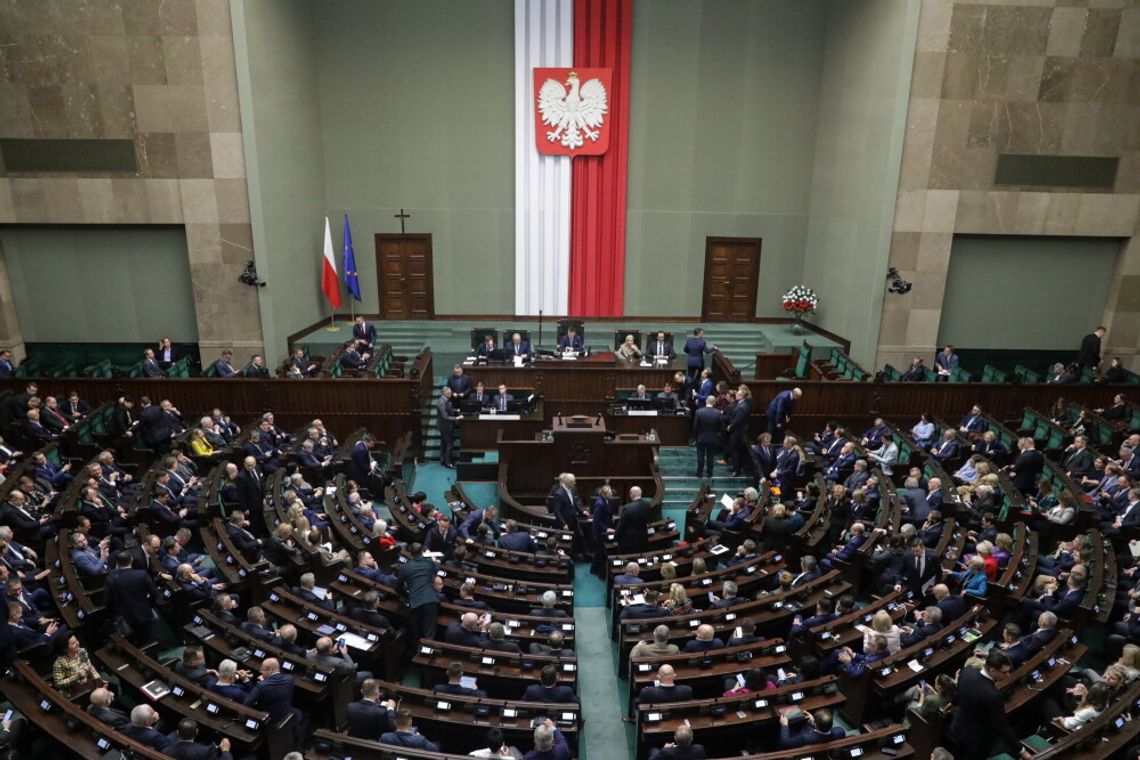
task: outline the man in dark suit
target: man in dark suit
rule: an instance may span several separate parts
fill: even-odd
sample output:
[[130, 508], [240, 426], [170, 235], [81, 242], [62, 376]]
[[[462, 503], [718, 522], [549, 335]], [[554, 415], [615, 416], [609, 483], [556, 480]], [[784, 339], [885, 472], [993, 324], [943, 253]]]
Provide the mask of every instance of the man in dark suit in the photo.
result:
[[163, 372], [156, 359], [154, 351], [148, 348], [144, 352], [144, 357], [142, 361], [141, 370], [143, 377], [150, 378], [159, 378], [163, 376]]
[[1045, 461], [1044, 455], [1035, 449], [1035, 440], [1031, 437], [1024, 437], [1018, 440], [1019, 453], [1009, 469], [1009, 475], [1015, 487], [1024, 494], [1031, 494], [1036, 493], [1037, 481], [1043, 472]]
[[782, 714], [779, 721], [780, 725], [780, 732], [778, 746], [781, 750], [829, 742], [844, 736], [845, 732], [841, 727], [833, 725], [833, 717], [830, 710], [823, 708], [811, 713], [803, 712], [803, 721], [794, 731], [790, 725], [790, 719], [786, 713]]
[[559, 477], [559, 483], [553, 490], [550, 497], [550, 509], [559, 528], [574, 533], [574, 542], [577, 548], [586, 553], [590, 552], [578, 518], [580, 507], [580, 503], [576, 487], [576, 479], [572, 473], [561, 473]]
[[849, 527], [847, 541], [841, 546], [834, 549], [826, 556], [820, 560], [820, 567], [825, 571], [830, 570], [834, 562], [849, 562], [853, 561], [859, 549], [866, 541], [865, 527], [862, 523], [856, 522]]
[[921, 382], [926, 380], [926, 368], [921, 357], [917, 356], [913, 359], [912, 364], [902, 376], [902, 381], [909, 382]]
[[485, 386], [483, 382], [477, 382], [469, 400], [469, 406], [481, 410], [489, 408], [492, 404], [492, 399], [490, 394], [486, 392]]
[[229, 350], [224, 350], [219, 359], [215, 360], [212, 365], [215, 376], [221, 378], [228, 378], [236, 376], [238, 373], [233, 364], [233, 351]]
[[448, 624], [444, 633], [444, 641], [451, 644], [474, 648], [483, 648], [486, 639], [483, 622], [487, 618], [482, 618], [474, 612], [464, 612], [460, 617], [459, 621]]
[[522, 340], [521, 334], [517, 332], [513, 334], [511, 342], [509, 342], [505, 348], [509, 356], [523, 357], [525, 361], [529, 362], [532, 356], [532, 350], [529, 342]]
[[111, 708], [115, 695], [108, 689], [100, 687], [91, 691], [87, 712], [91, 715], [112, 728], [119, 729], [129, 723], [129, 718], [125, 712]]
[[655, 748], [650, 751], [649, 760], [703, 760], [707, 757], [704, 747], [699, 744], [693, 744], [693, 736], [692, 729], [687, 725], [680, 725], [673, 734], [673, 741], [667, 743], [661, 748]]
[[704, 355], [712, 353], [717, 350], [716, 346], [706, 342], [704, 338], [704, 331], [699, 328], [695, 328], [691, 337], [686, 340], [683, 350], [686, 356], [687, 375], [691, 383], [704, 367]]
[[384, 703], [380, 701], [381, 695], [380, 682], [375, 679], [366, 679], [361, 686], [361, 699], [348, 704], [345, 709], [349, 736], [377, 741], [383, 733], [394, 731], [395, 727], [394, 721], [396, 701], [391, 699]]
[[697, 465], [696, 478], [705, 477], [705, 472], [709, 478], [713, 477], [714, 460], [717, 449], [720, 445], [721, 435], [724, 429], [724, 415], [714, 407], [715, 400], [713, 396], [709, 396], [706, 400], [704, 406], [696, 411], [693, 423], [693, 436], [696, 441], [697, 449]]
[[452, 371], [452, 375], [448, 377], [446, 385], [451, 389], [453, 398], [458, 403], [467, 398], [471, 393], [473, 386], [470, 377], [465, 375], [462, 365], [455, 365]]
[[223, 737], [217, 746], [195, 742], [198, 732], [198, 723], [191, 718], [183, 718], [179, 723], [175, 740], [166, 746], [164, 753], [176, 760], [232, 760], [229, 738]]
[[788, 423], [794, 411], [795, 404], [802, 396], [802, 391], [799, 387], [778, 392], [771, 400], [766, 408], [767, 428], [775, 440], [782, 440]]
[[520, 701], [531, 702], [564, 704], [577, 703], [578, 699], [569, 685], [558, 684], [558, 671], [555, 665], [549, 664], [544, 666], [540, 672], [539, 683], [528, 686], [522, 696]]
[[272, 721], [279, 721], [290, 713], [294, 714], [297, 724], [301, 723], [301, 714], [292, 706], [295, 685], [293, 676], [280, 672], [280, 662], [274, 658], [266, 658], [261, 664], [259, 671], [261, 679], [252, 689], [244, 701], [246, 705], [268, 713]]
[[1101, 342], [1106, 333], [1106, 328], [1103, 326], [1098, 326], [1094, 331], [1083, 338], [1080, 347], [1075, 363], [1082, 367], [1098, 367], [1101, 361]]
[[435, 527], [429, 528], [424, 537], [424, 549], [428, 551], [442, 554], [445, 560], [450, 561], [454, 559], [454, 552], [459, 539], [458, 531], [452, 526], [450, 515], [440, 514]]
[[12, 352], [7, 349], [0, 351], [0, 379], [9, 379], [13, 377], [15, 373], [15, 366]]
[[962, 667], [958, 681], [958, 707], [954, 714], [948, 734], [960, 750], [956, 757], [971, 758], [987, 758], [998, 752], [1017, 752], [1018, 739], [1006, 714], [1002, 697], [995, 684], [997, 680], [1006, 676], [1013, 669], [1008, 655], [997, 649], [992, 649], [987, 656], [982, 670]]
[[139, 438], [141, 443], [153, 449], [156, 453], [165, 454], [171, 446], [171, 440], [176, 433], [171, 416], [167, 414], [165, 408], [170, 402], [165, 400], [158, 404], [146, 405], [139, 414]]
[[915, 610], [918, 618], [913, 626], [901, 626], [902, 634], [900, 638], [901, 646], [905, 648], [916, 644], [941, 630], [943, 617], [941, 608], [932, 605], [920, 610]]
[[642, 688], [638, 695], [637, 700], [639, 705], [646, 705], [685, 701], [692, 699], [692, 687], [684, 684], [680, 685], [675, 684], [676, 673], [673, 666], [666, 664], [659, 667], [657, 673], [657, 679], [658, 685], [650, 685]]
[[413, 715], [407, 708], [402, 708], [396, 714], [395, 721], [395, 730], [381, 734], [380, 741], [385, 744], [389, 744], [432, 752], [439, 752], [440, 748], [438, 744], [419, 734], [413, 725]]
[[153, 627], [154, 623], [153, 605], [157, 597], [153, 583], [147, 571], [132, 568], [133, 561], [130, 551], [122, 550], [116, 556], [116, 568], [107, 575], [105, 600], [112, 617], [121, 617], [131, 628], [130, 641], [137, 645], [145, 645], [155, 640]]
[[369, 349], [373, 347], [376, 341], [377, 333], [375, 326], [371, 323], [366, 321], [363, 316], [357, 316], [352, 329], [353, 338], [359, 343], [361, 343]]
[[506, 520], [504, 532], [499, 537], [498, 542], [499, 548], [515, 551], [531, 553], [537, 551], [537, 546], [532, 536], [526, 531], [520, 530], [516, 520]]
[[447, 682], [433, 687], [433, 692], [437, 694], [446, 694], [482, 698], [486, 696], [486, 692], [480, 689], [464, 686], [461, 682], [464, 675], [463, 664], [458, 661], [454, 661], [447, 666]]
[[944, 625], [948, 625], [964, 616], [968, 610], [964, 599], [960, 596], [951, 594], [948, 586], [943, 583], [938, 583], [933, 586], [932, 591], [935, 604], [942, 612], [942, 619]]
[[277, 643], [277, 636], [266, 625], [266, 615], [263, 609], [259, 606], [251, 606], [247, 611], [246, 615], [247, 619], [240, 624], [241, 631], [254, 638], [271, 643]]
[[[790, 636], [804, 635], [813, 628], [830, 622], [836, 618], [834, 611], [834, 601], [829, 597], [821, 597], [816, 604], [815, 614], [807, 618], [797, 615], [794, 619], [789, 632]], [[737, 645], [736, 639], [730, 639], [729, 646]]]
[[737, 390], [735, 397], [735, 403], [729, 408], [726, 427], [728, 435], [727, 452], [727, 458], [732, 468], [733, 477], [739, 477], [743, 475], [744, 464], [748, 459], [747, 441], [752, 406], [751, 393], [744, 387]]
[[153, 749], [163, 751], [174, 737], [163, 734], [153, 727], [158, 723], [160, 716], [153, 708], [146, 704], [140, 704], [131, 709], [130, 722], [119, 729], [124, 735]]
[[567, 333], [562, 338], [559, 343], [559, 350], [562, 352], [581, 352], [583, 347], [582, 337], [578, 335], [576, 330], [572, 325], [567, 329]]
[[645, 355], [651, 357], [664, 357], [671, 361], [676, 357], [672, 341], [667, 339], [665, 332], [659, 331], [653, 340], [649, 341], [646, 346]]
[[245, 366], [241, 372], [242, 376], [248, 378], [269, 378], [269, 372], [265, 365], [264, 357], [259, 354], [252, 355], [249, 363]]
[[649, 501], [643, 498], [641, 488], [633, 485], [630, 490], [630, 502], [623, 506], [615, 530], [615, 538], [618, 544], [618, 554], [640, 553], [648, 549], [649, 539], [647, 531], [651, 516], [651, 506]]
[[947, 429], [944, 433], [941, 441], [930, 449], [930, 455], [944, 465], [948, 462], [955, 459], [959, 456], [960, 448], [954, 431]]
[[933, 552], [927, 550], [921, 538], [917, 536], [910, 541], [910, 556], [905, 558], [901, 574], [896, 581], [896, 589], [904, 589], [913, 594], [914, 600], [922, 599], [928, 592], [927, 587], [941, 580], [942, 570], [938, 556]]
[[375, 445], [374, 437], [365, 433], [353, 447], [350, 455], [349, 468], [350, 477], [359, 484], [367, 483], [373, 479], [373, 472], [377, 468], [370, 452]]
[[437, 564], [432, 560], [423, 556], [423, 546], [414, 542], [409, 548], [412, 559], [401, 565], [398, 571], [398, 576], [405, 591], [410, 612], [412, 635], [412, 641], [417, 641], [421, 638], [435, 639], [439, 600], [434, 588], [434, 583], [438, 570]]
[[1077, 435], [1071, 445], [1066, 448], [1063, 463], [1063, 467], [1068, 475], [1079, 482], [1083, 478], [1092, 478], [1095, 472], [1093, 451], [1088, 447], [1087, 436]]
[[370, 357], [368, 353], [360, 353], [357, 342], [349, 342], [345, 347], [340, 356], [339, 360], [342, 367], [347, 370], [357, 372], [366, 366]]
[[251, 456], [246, 456], [243, 461], [243, 470], [237, 475], [236, 482], [238, 504], [246, 514], [258, 514], [262, 511], [263, 501], [264, 478], [258, 470], [255, 458]]
[[483, 341], [475, 348], [474, 353], [476, 358], [485, 360], [490, 358], [497, 349], [495, 335], [493, 332], [489, 332], [484, 337]]
[[441, 444], [441, 462], [446, 468], [455, 469], [454, 458], [455, 437], [458, 421], [462, 420], [462, 416], [455, 413], [452, 408], [451, 403], [453, 393], [451, 385], [442, 387], [440, 396], [436, 399], [435, 408]]
[[1010, 660], [1013, 668], [1018, 667], [1039, 652], [1057, 636], [1057, 617], [1053, 612], [1043, 611], [1038, 617], [1036, 630], [1032, 633], [1022, 637], [1012, 644], [1003, 643], [998, 646], [1005, 651]]
[[242, 510], [235, 510], [229, 513], [225, 526], [226, 533], [230, 541], [236, 550], [250, 562], [258, 561], [261, 549], [261, 541], [248, 530], [248, 523]]
[[753, 480], [753, 486], [757, 487], [760, 481], [770, 477], [770, 473], [774, 471], [778, 449], [772, 445], [772, 437], [770, 433], [765, 432], [760, 434], [756, 444], [752, 447], [750, 452], [755, 472], [755, 476]]
[[1086, 596], [1087, 577], [1071, 570], [1064, 588], [1055, 580], [1046, 583], [1044, 593], [1037, 597], [1023, 600], [1018, 607], [1021, 617], [1019, 621], [1024, 631], [1028, 629], [1031, 621], [1043, 611], [1050, 611], [1060, 618], [1072, 618]]

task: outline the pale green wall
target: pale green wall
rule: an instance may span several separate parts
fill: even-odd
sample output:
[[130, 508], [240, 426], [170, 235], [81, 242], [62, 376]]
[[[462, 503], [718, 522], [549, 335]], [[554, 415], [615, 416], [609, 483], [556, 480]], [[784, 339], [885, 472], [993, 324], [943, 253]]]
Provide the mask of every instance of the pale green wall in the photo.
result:
[[1102, 320], [1103, 310], [1122, 243], [1117, 239], [1032, 237], [956, 236], [953, 240], [937, 344], [950, 344], [965, 348], [1046, 350], [1070, 348], [1075, 352], [1082, 338]]
[[[407, 231], [432, 233], [436, 313], [514, 313], [514, 202], [513, 3], [509, 0], [482, 0], [462, 3], [451, 0], [340, 0], [319, 4], [316, 39], [325, 173], [325, 197], [330, 216], [349, 212], [365, 312], [378, 311], [374, 233], [399, 233], [399, 220], [392, 217], [402, 207], [412, 214]], [[339, 251], [341, 235], [338, 229], [333, 238]]]
[[231, 0], [240, 100], [257, 268], [260, 275], [269, 285], [259, 293], [265, 345], [270, 362], [276, 362], [285, 353], [287, 336], [330, 314], [320, 288], [320, 255], [323, 231], [325, 173], [321, 148], [318, 88], [314, 61], [315, 5], [307, 0]]
[[29, 227], [0, 227], [0, 247], [3, 251], [21, 331], [26, 342], [155, 342], [167, 334], [176, 342], [197, 342], [198, 335], [185, 232], [181, 227], [98, 227], [74, 226]]
[[870, 367], [877, 343], [899, 169], [918, 16], [918, 0], [831, 0], [826, 7], [826, 34], [822, 84], [803, 283], [814, 289], [821, 301], [821, 310], [811, 320], [851, 340], [853, 357]]
[[635, 0], [631, 81], [629, 192], [624, 312], [630, 315], [700, 315], [705, 245], [707, 236], [763, 237], [757, 314], [776, 315], [780, 292], [799, 278], [802, 268], [819, 96], [823, 35], [821, 2], [814, 0]]

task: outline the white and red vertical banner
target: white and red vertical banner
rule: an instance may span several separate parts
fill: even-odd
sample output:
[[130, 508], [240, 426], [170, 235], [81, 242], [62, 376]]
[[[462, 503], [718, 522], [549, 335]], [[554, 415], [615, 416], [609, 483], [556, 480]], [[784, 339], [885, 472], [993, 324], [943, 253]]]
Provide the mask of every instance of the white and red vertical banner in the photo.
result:
[[623, 309], [628, 147], [628, 117], [632, 0], [515, 0], [516, 47], [516, 313], [585, 316], [620, 316]]
[[566, 157], [541, 153], [535, 147], [536, 107], [533, 71], [537, 68], [570, 66], [573, 62], [573, 0], [515, 0], [515, 247], [516, 315], [534, 315], [542, 311], [550, 316], [567, 314], [570, 253], [571, 165]]

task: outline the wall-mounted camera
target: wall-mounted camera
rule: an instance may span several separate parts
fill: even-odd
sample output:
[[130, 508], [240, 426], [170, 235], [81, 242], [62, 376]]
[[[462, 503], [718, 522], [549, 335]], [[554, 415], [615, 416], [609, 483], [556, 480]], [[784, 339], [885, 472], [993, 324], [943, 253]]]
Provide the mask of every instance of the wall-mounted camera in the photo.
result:
[[898, 270], [894, 267], [889, 267], [887, 275], [890, 283], [887, 289], [888, 293], [904, 294], [908, 293], [912, 288], [912, 283], [902, 279]]
[[267, 283], [259, 279], [254, 260], [248, 260], [242, 272], [239, 277], [239, 281], [243, 284], [253, 287], [265, 287]]

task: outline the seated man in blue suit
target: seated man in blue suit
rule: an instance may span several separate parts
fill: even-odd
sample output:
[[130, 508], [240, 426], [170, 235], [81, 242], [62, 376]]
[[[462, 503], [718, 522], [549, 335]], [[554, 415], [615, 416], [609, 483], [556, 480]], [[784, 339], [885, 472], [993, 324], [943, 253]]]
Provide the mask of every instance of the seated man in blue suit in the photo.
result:
[[366, 679], [361, 686], [361, 699], [346, 705], [345, 712], [348, 725], [348, 734], [353, 737], [377, 740], [382, 734], [395, 730], [394, 720], [396, 701], [391, 699], [384, 703], [380, 702], [381, 694], [380, 682], [375, 679]]
[[280, 662], [274, 658], [266, 658], [261, 664], [259, 671], [261, 679], [251, 690], [245, 699], [244, 704], [269, 714], [270, 720], [276, 723], [291, 714], [294, 721], [294, 736], [298, 739], [305, 736], [306, 729], [301, 711], [292, 706], [295, 686], [294, 676], [280, 672]]
[[937, 633], [941, 630], [943, 616], [941, 607], [931, 605], [916, 613], [919, 617], [914, 626], [902, 626], [901, 646], [905, 648], [916, 644], [924, 639]]
[[232, 363], [233, 359], [233, 351], [229, 350], [222, 351], [221, 357], [214, 362], [212, 366], [216, 377], [227, 378], [236, 376], [238, 372], [234, 367]]
[[563, 352], [571, 351], [576, 352], [580, 352], [583, 347], [583, 342], [581, 336], [577, 335], [576, 329], [571, 326], [559, 342], [559, 350]]
[[538, 548], [533, 538], [528, 531], [520, 530], [516, 520], [507, 520], [503, 531], [499, 537], [498, 544], [500, 548], [515, 551], [534, 553]]
[[354, 568], [354, 572], [368, 579], [393, 589], [399, 589], [398, 581], [395, 576], [385, 572], [380, 566], [372, 554], [367, 551], [363, 551], [358, 554], [357, 566]]
[[539, 683], [528, 686], [522, 696], [520, 701], [546, 703], [557, 703], [562, 704], [577, 703], [578, 699], [570, 686], [563, 684], [558, 684], [558, 670], [555, 665], [549, 664], [544, 666], [540, 672]]
[[1050, 611], [1044, 611], [1038, 616], [1037, 629], [1032, 633], [1023, 637], [1012, 643], [1003, 643], [998, 645], [1009, 657], [1014, 668], [1018, 667], [1039, 652], [1057, 636], [1057, 615]]
[[859, 654], [846, 647], [839, 651], [837, 656], [838, 666], [838, 671], [845, 674], [849, 677], [855, 679], [862, 677], [876, 663], [888, 657], [889, 653], [886, 637], [877, 634], [873, 640], [870, 652]]
[[833, 717], [831, 711], [825, 708], [821, 708], [813, 713], [802, 713], [804, 720], [797, 730], [792, 730], [787, 712], [780, 715], [779, 749], [790, 749], [815, 744], [826, 743], [845, 736], [845, 732], [841, 727], [833, 725]]
[[980, 434], [984, 432], [986, 428], [986, 423], [981, 406], [975, 404], [971, 409], [971, 411], [962, 418], [958, 430], [963, 434], [968, 436], [971, 434]]
[[412, 713], [406, 708], [402, 708], [396, 714], [394, 731], [383, 733], [380, 738], [381, 743], [390, 744], [433, 752], [439, 752], [440, 748], [438, 744], [423, 737], [413, 725]]
[[1028, 629], [1033, 618], [1044, 611], [1050, 611], [1060, 618], [1071, 618], [1084, 600], [1086, 594], [1087, 572], [1083, 566], [1074, 566], [1063, 589], [1056, 579], [1046, 583], [1045, 592], [1035, 599], [1022, 600], [1020, 607], [1021, 617], [1020, 622], [1023, 629]]
[[830, 570], [835, 561], [851, 562], [855, 557], [859, 549], [866, 542], [865, 527], [861, 522], [854, 522], [848, 530], [848, 538], [844, 545], [835, 549], [820, 561], [819, 565], [825, 571]]
[[960, 449], [954, 430], [945, 430], [942, 441], [932, 447], [930, 450], [931, 455], [941, 463], [945, 463], [958, 457]]
[[527, 362], [531, 359], [533, 353], [529, 342], [521, 339], [521, 333], [513, 333], [512, 340], [504, 347], [509, 356], [522, 356]]
[[433, 688], [433, 692], [439, 694], [448, 694], [484, 698], [487, 692], [476, 688], [464, 686], [461, 682], [464, 675], [463, 665], [458, 661], [453, 661], [447, 668], [448, 681], [442, 684], [438, 684]]
[[130, 715], [130, 723], [120, 728], [120, 732], [132, 739], [161, 752], [171, 742], [174, 737], [165, 735], [154, 728], [160, 717], [156, 710], [145, 704], [140, 704], [133, 708]]
[[836, 618], [834, 611], [834, 601], [828, 597], [821, 597], [817, 602], [815, 614], [807, 618], [797, 615], [794, 619], [790, 631], [790, 636], [803, 635], [813, 628], [830, 622]]

